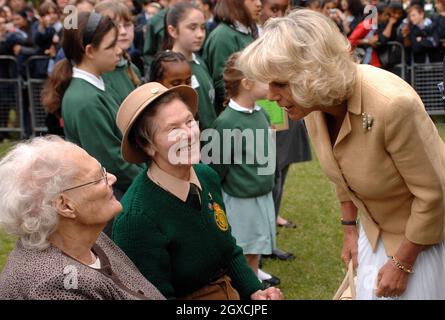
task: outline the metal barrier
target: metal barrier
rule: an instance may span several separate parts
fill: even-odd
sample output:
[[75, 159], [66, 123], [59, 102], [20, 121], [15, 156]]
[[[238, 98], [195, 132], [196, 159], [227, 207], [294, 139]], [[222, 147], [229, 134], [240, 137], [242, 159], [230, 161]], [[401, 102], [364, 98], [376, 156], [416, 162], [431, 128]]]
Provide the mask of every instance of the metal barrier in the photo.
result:
[[407, 76], [406, 74], [407, 70], [406, 63], [405, 49], [403, 45], [399, 42], [395, 41], [391, 41], [387, 42], [388, 47], [389, 46], [395, 46], [399, 48], [400, 49], [401, 55], [400, 63], [397, 64], [391, 67], [393, 68], [391, 68], [393, 72], [395, 68], [396, 68], [400, 70], [400, 77], [405, 80], [407, 80]]
[[47, 132], [48, 129], [45, 122], [47, 114], [43, 107], [41, 103], [41, 92], [43, 88], [46, 78], [34, 77], [33, 71], [38, 62], [46, 62], [49, 60], [48, 56], [33, 56], [29, 58], [26, 62], [26, 66], [27, 82], [29, 101], [31, 121], [32, 131], [33, 137], [38, 133]]
[[428, 63], [426, 64], [414, 64], [410, 67], [411, 75], [411, 84], [421, 98], [429, 115], [444, 115], [445, 113], [444, 103], [442, 99], [442, 95], [438, 89], [437, 84], [443, 81], [444, 74], [443, 63]]
[[0, 132], [18, 132], [21, 138], [24, 138], [23, 108], [22, 82], [19, 76], [19, 68], [17, 60], [11, 56], [0, 55], [0, 67], [2, 70], [0, 80]]

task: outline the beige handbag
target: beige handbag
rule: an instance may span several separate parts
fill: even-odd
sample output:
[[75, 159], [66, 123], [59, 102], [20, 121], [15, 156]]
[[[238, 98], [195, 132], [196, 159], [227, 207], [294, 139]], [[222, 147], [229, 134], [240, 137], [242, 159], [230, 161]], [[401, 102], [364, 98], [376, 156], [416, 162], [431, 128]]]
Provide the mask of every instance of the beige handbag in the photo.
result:
[[353, 264], [352, 259], [351, 259], [348, 265], [348, 269], [344, 279], [343, 280], [340, 286], [335, 294], [333, 298], [333, 300], [355, 300], [356, 298], [356, 276], [354, 276]]
[[224, 275], [217, 279], [218, 280], [213, 281], [208, 284], [192, 293], [178, 299], [183, 300], [240, 300], [240, 296], [238, 292], [231, 284], [231, 279], [228, 275]]

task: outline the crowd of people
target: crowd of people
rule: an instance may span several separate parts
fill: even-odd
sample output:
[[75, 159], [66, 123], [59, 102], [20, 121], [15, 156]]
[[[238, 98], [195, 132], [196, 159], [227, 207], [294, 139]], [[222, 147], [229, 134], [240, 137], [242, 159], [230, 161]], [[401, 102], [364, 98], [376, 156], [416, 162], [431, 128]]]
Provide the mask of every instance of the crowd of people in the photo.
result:
[[[401, 59], [400, 48], [387, 43], [394, 40], [402, 44], [408, 64], [443, 61], [445, 50], [445, 1], [439, 0], [434, 4], [422, 1], [377, 3], [360, 0], [293, 1], [283, 0], [173, 0], [159, 1], [99, 0], [44, 0], [35, 7], [20, 0], [10, 0], [0, 6], [0, 54], [15, 56], [20, 66], [18, 74], [13, 74], [7, 63], [0, 65], [0, 77], [26, 77], [25, 62], [33, 55], [47, 55], [33, 67], [33, 77], [46, 79], [40, 96], [47, 115], [48, 136], [17, 144], [0, 162], [0, 226], [19, 239], [0, 276], [0, 298], [33, 299], [283, 299], [279, 277], [262, 269], [262, 259], [294, 260], [297, 255], [277, 247], [277, 227], [296, 228], [296, 224], [280, 215], [280, 204], [290, 164], [310, 160], [309, 134], [323, 170], [335, 185], [343, 215], [345, 237], [342, 258], [358, 266], [358, 297], [366, 300], [381, 297], [424, 298], [443, 297], [445, 249], [444, 232], [445, 149], [417, 94], [409, 85], [392, 72]], [[286, 110], [287, 126], [272, 136], [275, 123], [258, 102], [264, 99], [273, 101]], [[218, 136], [237, 131], [267, 132], [251, 141], [236, 135], [227, 140], [203, 139], [210, 131]], [[11, 116], [0, 96], [0, 126], [5, 126]], [[273, 171], [265, 171], [264, 155], [273, 153]], [[383, 167], [385, 174], [369, 183], [366, 179]], [[72, 267], [77, 271], [75, 283], [65, 281]], [[203, 158], [203, 150], [211, 150], [212, 163]], [[439, 278], [423, 277], [434, 271], [442, 274]], [[41, 261], [43, 268], [37, 272], [35, 261]], [[369, 265], [376, 270], [369, 281]], [[421, 273], [411, 276], [413, 268]], [[358, 211], [361, 224], [357, 229]]]

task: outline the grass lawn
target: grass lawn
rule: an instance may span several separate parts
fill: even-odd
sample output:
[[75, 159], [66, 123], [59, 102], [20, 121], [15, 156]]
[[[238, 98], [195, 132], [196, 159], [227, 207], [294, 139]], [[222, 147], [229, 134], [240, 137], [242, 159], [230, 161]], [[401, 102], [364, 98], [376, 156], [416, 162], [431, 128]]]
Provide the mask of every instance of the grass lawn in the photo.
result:
[[[8, 254], [13, 247], [15, 243], [15, 239], [12, 237], [5, 235], [0, 229], [0, 270], [2, 269], [5, 262]], [[0, 143], [0, 156], [2, 156], [12, 145], [12, 143]]]
[[[319, 163], [315, 160], [307, 163], [294, 164], [290, 169], [286, 183], [281, 211], [282, 216], [292, 220], [299, 225], [296, 229], [283, 229], [279, 228], [278, 243], [279, 248], [293, 252], [297, 256], [294, 261], [287, 262], [265, 259], [263, 263], [263, 269], [281, 278], [282, 282], [280, 286], [287, 299], [331, 299], [342, 279], [344, 271], [340, 258], [340, 253], [342, 241], [342, 231], [339, 222], [340, 215], [339, 208], [333, 189], [327, 179], [320, 170]], [[0, 271], [14, 242], [13, 238], [4, 235], [0, 231]], [[435, 118], [441, 136], [445, 141], [445, 124], [441, 118]], [[0, 154], [11, 146], [0, 144]]]

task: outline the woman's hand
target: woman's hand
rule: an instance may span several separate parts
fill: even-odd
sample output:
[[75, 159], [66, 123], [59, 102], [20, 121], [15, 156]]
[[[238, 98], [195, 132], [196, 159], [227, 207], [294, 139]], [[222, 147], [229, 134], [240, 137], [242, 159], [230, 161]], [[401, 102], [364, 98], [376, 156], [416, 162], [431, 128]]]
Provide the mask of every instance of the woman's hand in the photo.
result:
[[[375, 293], [377, 297], [394, 297], [402, 295], [406, 289], [410, 274], [402, 270], [395, 266], [393, 261], [390, 259], [379, 271], [377, 278], [377, 288]], [[405, 238], [394, 256], [401, 265], [408, 269], [412, 270], [418, 255], [426, 246], [413, 243]]]
[[396, 297], [402, 295], [405, 291], [407, 287], [408, 280], [409, 274], [399, 269], [394, 266], [392, 261], [390, 259], [379, 271], [377, 278], [377, 288], [375, 293], [377, 297]]
[[280, 289], [275, 287], [270, 287], [265, 290], [259, 290], [250, 295], [251, 300], [283, 300], [283, 295]]
[[344, 233], [343, 246], [341, 255], [341, 259], [347, 267], [351, 258], [353, 262], [354, 269], [357, 270], [358, 262], [357, 255], [358, 257], [358, 234], [356, 226], [344, 226]]

